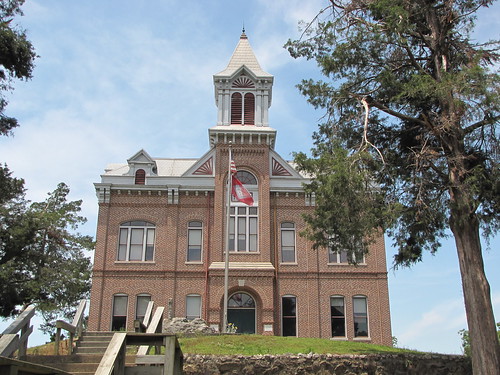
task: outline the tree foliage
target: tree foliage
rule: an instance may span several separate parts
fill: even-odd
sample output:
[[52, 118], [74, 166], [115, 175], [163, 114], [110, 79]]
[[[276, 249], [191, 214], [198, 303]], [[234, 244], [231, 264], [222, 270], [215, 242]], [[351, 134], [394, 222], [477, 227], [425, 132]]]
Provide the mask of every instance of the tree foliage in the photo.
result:
[[35, 202], [30, 204], [24, 198], [24, 192], [18, 188], [17, 192], [12, 199], [2, 202], [0, 206], [0, 283], [3, 287], [0, 291], [0, 316], [6, 317], [18, 313], [19, 308], [33, 303], [44, 317], [46, 321], [44, 329], [49, 331], [52, 321], [59, 315], [66, 315], [72, 312], [80, 299], [89, 297], [91, 264], [87, 252], [93, 249], [93, 241], [91, 237], [76, 233], [77, 228], [87, 220], [80, 216], [81, 201], [66, 201], [70, 189], [62, 183], [42, 202]]
[[[497, 233], [500, 225], [500, 182], [498, 124], [500, 116], [500, 79], [497, 73], [500, 42], [475, 43], [470, 36], [478, 9], [493, 2], [484, 0], [330, 0], [328, 7], [320, 11], [314, 21], [306, 25], [302, 38], [285, 44], [292, 56], [316, 60], [325, 80], [303, 80], [299, 88], [313, 106], [327, 110], [327, 120], [313, 136], [315, 142], [311, 158], [300, 152], [295, 158], [300, 169], [312, 175], [312, 181], [308, 188], [320, 202], [330, 202], [331, 218], [325, 217], [321, 206], [306, 220], [310, 226], [307, 235], [319, 244], [335, 230], [336, 237], [344, 240], [362, 233], [368, 237], [379, 224], [391, 235], [398, 249], [394, 264], [408, 266], [422, 259], [423, 251], [436, 252], [449, 227], [456, 241], [471, 339], [475, 373], [490, 374], [484, 367], [500, 368], [500, 348], [497, 344], [489, 286], [485, 276], [479, 234], [481, 229], [487, 239]], [[365, 180], [353, 189], [351, 184], [337, 185], [345, 200], [333, 197], [332, 175], [334, 164], [342, 166], [340, 174], [344, 175], [347, 166], [350, 180]], [[364, 207], [365, 214], [346, 211], [344, 216], [338, 215], [351, 206]], [[382, 220], [360, 220], [374, 213], [382, 215]], [[342, 159], [332, 145], [340, 145], [346, 150]], [[343, 225], [334, 225], [335, 217], [346, 219]], [[377, 194], [369, 194], [375, 185]]]
[[15, 118], [7, 116], [4, 112], [8, 103], [3, 93], [5, 91], [12, 90], [12, 83], [14, 79], [26, 80], [31, 78], [36, 54], [31, 43], [27, 38], [26, 32], [22, 29], [14, 24], [15, 17], [22, 15], [21, 7], [25, 0], [1, 0], [0, 3], [0, 135], [7, 135], [11, 133], [12, 129], [18, 126], [18, 122]]

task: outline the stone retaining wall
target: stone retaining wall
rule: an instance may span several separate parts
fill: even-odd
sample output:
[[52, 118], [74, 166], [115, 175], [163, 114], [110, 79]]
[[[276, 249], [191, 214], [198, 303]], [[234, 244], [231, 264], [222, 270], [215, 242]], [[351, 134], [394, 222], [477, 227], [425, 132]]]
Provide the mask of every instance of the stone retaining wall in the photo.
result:
[[470, 359], [462, 356], [430, 354], [417, 355], [413, 354], [373, 355], [332, 355], [301, 354], [297, 355], [283, 355], [229, 356], [185, 355], [184, 362], [184, 375], [226, 375], [235, 374], [242, 375], [246, 374], [267, 375], [304, 375], [308, 374], [323, 375], [331, 374], [340, 375], [380, 375], [384, 374], [397, 375], [450, 375], [467, 375], [472, 374]]

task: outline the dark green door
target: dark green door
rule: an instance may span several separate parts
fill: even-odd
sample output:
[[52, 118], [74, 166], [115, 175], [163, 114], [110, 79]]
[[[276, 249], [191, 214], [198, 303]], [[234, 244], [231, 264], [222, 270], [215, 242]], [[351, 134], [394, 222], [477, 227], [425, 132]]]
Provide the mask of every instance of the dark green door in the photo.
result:
[[254, 299], [249, 295], [245, 293], [235, 293], [228, 299], [228, 323], [232, 323], [237, 328], [236, 333], [244, 333], [251, 334], [255, 333], [256, 320], [255, 305]]

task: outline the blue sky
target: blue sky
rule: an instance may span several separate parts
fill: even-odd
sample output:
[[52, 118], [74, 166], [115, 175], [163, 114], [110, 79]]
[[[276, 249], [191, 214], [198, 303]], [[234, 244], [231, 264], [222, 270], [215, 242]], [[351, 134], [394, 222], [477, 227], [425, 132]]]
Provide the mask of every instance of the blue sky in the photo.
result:
[[[97, 204], [93, 186], [108, 163], [123, 162], [143, 147], [152, 157], [201, 157], [209, 148], [207, 130], [217, 122], [212, 76], [225, 68], [238, 41], [243, 23], [255, 53], [264, 70], [274, 75], [273, 100], [270, 110], [270, 126], [278, 130], [276, 150], [289, 160], [293, 151], [308, 151], [312, 145], [311, 136], [323, 114], [308, 105], [295, 86], [302, 78], [319, 77], [314, 62], [292, 59], [282, 47], [288, 38], [298, 38], [298, 21], [311, 19], [327, 2], [323, 0], [160, 0], [88, 0], [84, 1], [28, 0], [24, 7], [25, 16], [17, 20], [25, 28], [39, 55], [32, 81], [16, 83], [7, 110], [8, 114], [17, 117], [21, 124], [13, 137], [0, 138], [0, 161], [8, 164], [16, 176], [25, 178], [29, 200], [41, 200], [62, 181], [71, 187], [71, 199], [83, 199], [83, 213], [89, 221], [80, 231], [95, 236]], [[458, 330], [466, 327], [460, 278], [454, 242], [451, 238], [435, 256], [426, 254], [423, 262], [410, 269], [389, 270], [389, 281], [393, 335], [397, 337], [399, 347], [446, 353], [461, 353]], [[496, 321], [500, 321], [500, 239], [496, 238], [484, 253], [487, 275], [490, 281]], [[482, 12], [479, 17], [475, 36], [481, 40], [500, 37], [500, 7], [497, 2], [494, 7]], [[30, 340], [30, 345], [44, 343], [47, 338], [35, 333]], [[387, 255], [389, 267], [394, 251], [387, 240]]]

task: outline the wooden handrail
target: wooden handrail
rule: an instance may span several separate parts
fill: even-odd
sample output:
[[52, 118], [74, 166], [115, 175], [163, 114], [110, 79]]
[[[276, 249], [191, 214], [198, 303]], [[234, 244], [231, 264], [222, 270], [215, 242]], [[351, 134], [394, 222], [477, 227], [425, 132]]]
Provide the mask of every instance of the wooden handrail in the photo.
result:
[[124, 374], [125, 361], [126, 339], [127, 333], [126, 332], [122, 333], [115, 333], [113, 336], [95, 373], [95, 375], [110, 375], [115, 374], [119, 375]]
[[[165, 355], [156, 355], [138, 356], [137, 364], [148, 365], [159, 365], [163, 366], [163, 375], [178, 375], [182, 374], [183, 355], [176, 336], [175, 335], [158, 333], [144, 333], [120, 332], [114, 334], [95, 373], [95, 375], [123, 375], [125, 372], [125, 361], [126, 345], [165, 346]], [[147, 368], [143, 368], [134, 367], [134, 373], [139, 374], [148, 374], [152, 372]]]
[[[149, 325], [147, 326], [146, 333], [153, 333], [157, 332], [158, 328], [161, 327], [164, 309], [164, 307], [160, 306], [161, 307], [157, 307]], [[149, 347], [142, 345], [144, 346], [140, 346], [138, 350], [137, 355], [146, 355], [148, 351]]]
[[[33, 332], [33, 328], [30, 324], [30, 320], [35, 314], [35, 310], [34, 306], [29, 306], [2, 332], [2, 336], [0, 339], [0, 355], [7, 357], [12, 356], [17, 349], [18, 351], [18, 358], [25, 358], [27, 348], [29, 335]], [[18, 335], [19, 330], [20, 334]]]
[[72, 322], [71, 324], [66, 322], [62, 320], [57, 320], [56, 323], [55, 351], [55, 355], [59, 355], [60, 338], [61, 334], [61, 328], [69, 332], [69, 349], [71, 354], [73, 350], [73, 341], [75, 336], [78, 337], [81, 335], [83, 328], [83, 320], [86, 303], [87, 302], [84, 298], [80, 302]]

